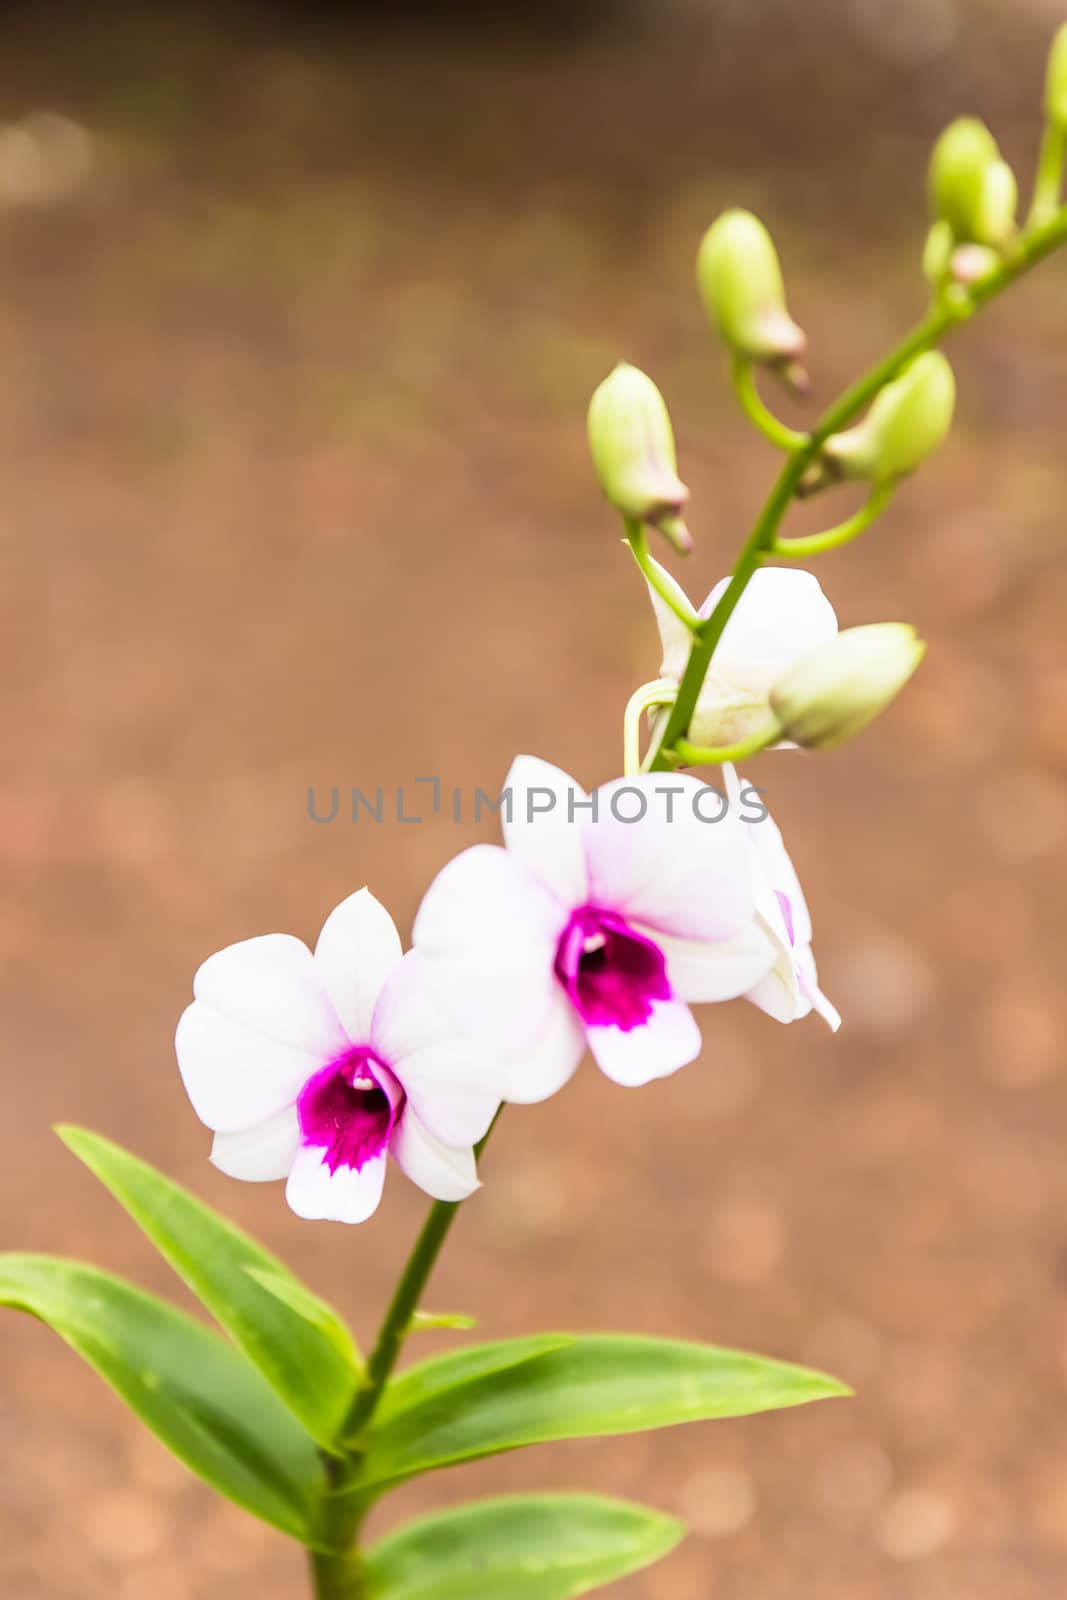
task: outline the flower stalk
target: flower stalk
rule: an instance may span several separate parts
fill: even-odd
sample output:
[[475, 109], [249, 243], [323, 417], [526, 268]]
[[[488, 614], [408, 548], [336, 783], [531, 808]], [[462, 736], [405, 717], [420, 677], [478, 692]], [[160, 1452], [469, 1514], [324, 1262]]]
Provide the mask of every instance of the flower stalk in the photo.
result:
[[[349, 1547], [339, 1554], [309, 1551], [309, 1563], [315, 1600], [363, 1600], [366, 1591], [358, 1536], [368, 1505], [359, 1495], [359, 1475], [363, 1442], [403, 1348], [423, 1294], [462, 1203], [437, 1200], [431, 1205], [383, 1318], [367, 1364], [365, 1379], [356, 1394], [342, 1430], [346, 1456], [325, 1458], [331, 1492], [326, 1506], [329, 1542]], [[499, 1118], [499, 1109], [489, 1130], [475, 1148], [476, 1157], [480, 1157]]]

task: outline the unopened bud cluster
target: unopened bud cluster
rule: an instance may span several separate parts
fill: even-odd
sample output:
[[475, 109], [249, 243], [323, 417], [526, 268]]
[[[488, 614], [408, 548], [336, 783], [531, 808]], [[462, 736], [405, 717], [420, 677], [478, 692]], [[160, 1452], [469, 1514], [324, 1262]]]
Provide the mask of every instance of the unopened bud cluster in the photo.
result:
[[[754, 539], [757, 558], [818, 554], [857, 538], [884, 510], [895, 488], [943, 444], [952, 426], [956, 395], [954, 371], [943, 353], [926, 345], [1062, 241], [1067, 134], [1067, 21], [1057, 32], [1048, 61], [1044, 100], [1046, 124], [1032, 202], [1020, 228], [1018, 182], [989, 128], [975, 117], [959, 117], [942, 132], [932, 151], [928, 169], [929, 227], [922, 267], [935, 292], [930, 317], [903, 346], [918, 353], [906, 361], [896, 355], [853, 392], [871, 397], [865, 416], [850, 395], [829, 413], [851, 423], [832, 432], [833, 420], [805, 435], [779, 421], [761, 397], [753, 367], [769, 368], [802, 389], [806, 335], [790, 313], [781, 263], [769, 230], [750, 210], [730, 209], [716, 219], [701, 239], [696, 264], [697, 287], [709, 322], [733, 357], [735, 386], [741, 406], [760, 433], [790, 458]], [[689, 494], [678, 475], [673, 433], [666, 405], [652, 380], [632, 366], [621, 365], [596, 389], [589, 411], [589, 440], [603, 492], [626, 520], [628, 537], [649, 584], [665, 644], [663, 677], [645, 689], [681, 684], [694, 658], [693, 638], [715, 641], [685, 732], [666, 757], [697, 751], [721, 761], [742, 748], [756, 750], [784, 741], [811, 748], [829, 748], [853, 736], [893, 699], [920, 663], [924, 648], [909, 625], [890, 623], [848, 629], [804, 657], [768, 690], [769, 671], [755, 692], [750, 667], [766, 672], [767, 653], [798, 619], [763, 621], [758, 650], [742, 674], [749, 727], [722, 726], [726, 657], [742, 650], [737, 567], [724, 595], [714, 591], [699, 613], [633, 534], [636, 527], [656, 527], [682, 551], [692, 544], [681, 515]], [[817, 493], [847, 479], [869, 484], [868, 501], [850, 516], [819, 534], [786, 539], [777, 531], [789, 499]], [[715, 626], [725, 593], [730, 596], [721, 625]]]
[[992, 132], [979, 119], [963, 116], [949, 125], [935, 144], [930, 163], [928, 185], [932, 223], [924, 256], [924, 272], [935, 286], [951, 279], [966, 286], [995, 268], [1017, 233], [1018, 184], [1014, 172], [1003, 158]]

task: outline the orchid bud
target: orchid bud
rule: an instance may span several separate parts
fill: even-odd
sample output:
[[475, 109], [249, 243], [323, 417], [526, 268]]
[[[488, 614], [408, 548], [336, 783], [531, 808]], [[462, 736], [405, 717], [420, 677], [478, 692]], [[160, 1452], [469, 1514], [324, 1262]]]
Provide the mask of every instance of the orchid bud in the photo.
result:
[[936, 287], [945, 279], [951, 269], [955, 238], [950, 224], [943, 219], [938, 219], [930, 227], [925, 244], [922, 259], [923, 273], [928, 282]]
[[955, 400], [955, 381], [951, 365], [939, 351], [929, 351], [916, 358], [899, 377], [885, 386], [877, 395], [864, 421], [846, 431], [829, 437], [822, 450], [831, 468], [841, 476], [868, 480], [879, 486], [911, 474], [945, 439], [952, 423]]
[[755, 362], [789, 365], [805, 351], [807, 341], [803, 332], [791, 318], [786, 307], [784, 286], [779, 260], [770, 234], [756, 216], [744, 210], [731, 210], [719, 217], [704, 236], [697, 259], [697, 281], [707, 315], [727, 345], [737, 354]]
[[676, 452], [669, 414], [661, 393], [650, 378], [634, 366], [622, 363], [596, 388], [588, 411], [588, 435], [594, 466], [606, 497], [626, 519], [658, 527], [680, 551], [691, 549], [691, 539], [680, 515], [690, 493], [677, 475]]
[[995, 138], [980, 120], [962, 117], [950, 124], [935, 144], [929, 170], [930, 203], [933, 216], [949, 222], [956, 240], [1000, 247], [1007, 243], [1014, 230], [1018, 195], [1015, 174], [1002, 159]]
[[1062, 132], [1067, 133], [1067, 22], [1057, 32], [1050, 53], [1047, 78], [1045, 108], [1048, 121]]
[[805, 748], [830, 749], [852, 738], [893, 700], [921, 662], [926, 647], [909, 624], [883, 623], [846, 629], [817, 647], [776, 682], [770, 693], [770, 705], [782, 726], [784, 737]]

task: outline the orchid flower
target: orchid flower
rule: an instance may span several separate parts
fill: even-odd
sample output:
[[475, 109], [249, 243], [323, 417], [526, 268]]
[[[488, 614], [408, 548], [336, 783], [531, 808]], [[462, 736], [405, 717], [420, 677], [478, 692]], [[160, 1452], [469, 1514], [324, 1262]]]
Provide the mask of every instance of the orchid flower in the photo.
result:
[[[768, 812], [757, 820], [743, 822], [742, 830], [747, 837], [752, 864], [757, 918], [774, 951], [773, 964], [745, 996], [774, 1019], [786, 1023], [805, 1017], [814, 1010], [836, 1031], [841, 1025], [841, 1016], [819, 988], [812, 949], [812, 922], [798, 878], [780, 831]], [[730, 807], [739, 806], [748, 786], [729, 763], [723, 768]]]
[[500, 1099], [494, 1072], [441, 1007], [417, 954], [403, 955], [397, 929], [384, 907], [364, 888], [343, 901], [326, 920], [313, 952], [295, 936], [272, 934], [235, 943], [210, 957], [194, 976], [194, 1001], [180, 1018], [175, 1043], [183, 1082], [198, 1116], [215, 1134], [210, 1160], [224, 1173], [249, 1182], [287, 1178], [286, 1199], [300, 1217], [356, 1223], [371, 1217], [380, 1202], [389, 1154], [417, 1185], [438, 1200], [462, 1200], [478, 1187], [472, 1146], [486, 1133]]
[[565, 772], [538, 759], [518, 757], [505, 785], [505, 848], [476, 844], [449, 863], [429, 888], [415, 921], [414, 945], [431, 965], [443, 995], [472, 1033], [504, 1063], [504, 1099], [529, 1103], [549, 1097], [573, 1075], [587, 1044], [604, 1074], [621, 1085], [639, 1085], [674, 1072], [698, 1055], [702, 1041], [688, 1002], [731, 999], [752, 989], [769, 970], [775, 955], [756, 919], [751, 863], [740, 819], [726, 808], [725, 798], [690, 775], [646, 775], [609, 783], [588, 796]]
[[[695, 744], [713, 747], [732, 746], [755, 733], [770, 717], [768, 698], [773, 684], [796, 662], [838, 631], [836, 615], [814, 575], [794, 568], [763, 567], [752, 576], [725, 628], [705, 678], [687, 736]], [[692, 644], [692, 632], [659, 593], [649, 587], [663, 649], [661, 676], [678, 684], [686, 669]], [[673, 576], [657, 563], [652, 563], [666, 589], [675, 595], [682, 613], [691, 605]], [[726, 577], [716, 585], [696, 614], [702, 620], [710, 616], [730, 581]]]

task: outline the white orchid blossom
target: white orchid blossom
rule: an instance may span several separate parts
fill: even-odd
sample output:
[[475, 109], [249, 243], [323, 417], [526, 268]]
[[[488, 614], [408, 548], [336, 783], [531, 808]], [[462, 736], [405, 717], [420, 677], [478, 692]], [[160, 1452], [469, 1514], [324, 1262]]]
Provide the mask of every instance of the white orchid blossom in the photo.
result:
[[[795, 663], [838, 631], [837, 617], [814, 575], [794, 568], [763, 567], [754, 574], [741, 597], [714, 652], [688, 732], [692, 744], [727, 748], [755, 734], [770, 718], [769, 696], [772, 686]], [[676, 684], [682, 680], [692, 645], [692, 632], [660, 594], [648, 586], [663, 646], [661, 677]], [[654, 562], [659, 578], [684, 612], [691, 604], [671, 574]], [[730, 581], [725, 577], [711, 592], [696, 615], [702, 620], [710, 616]]]
[[752, 861], [739, 818], [720, 795], [690, 775], [650, 774], [608, 784], [588, 796], [565, 772], [525, 755], [516, 760], [506, 781], [505, 846], [475, 845], [447, 864], [428, 891], [416, 919], [413, 942], [431, 966], [444, 999], [504, 1066], [504, 1099], [522, 1102], [540, 1101], [558, 1090], [574, 1073], [587, 1044], [603, 1072], [620, 1085], [638, 1085], [674, 1072], [697, 1056], [702, 1041], [688, 1002], [725, 1000], [750, 992], [769, 971], [775, 954], [755, 915]]
[[210, 1159], [225, 1174], [250, 1181], [287, 1178], [286, 1200], [300, 1217], [359, 1223], [379, 1206], [389, 1154], [416, 1184], [438, 1200], [460, 1200], [479, 1187], [472, 1146], [486, 1133], [500, 1100], [497, 1073], [440, 1004], [418, 955], [403, 955], [398, 932], [384, 907], [364, 888], [343, 901], [328, 917], [313, 952], [295, 936], [272, 934], [233, 944], [209, 958], [195, 974], [193, 1003], [184, 1012], [175, 1035], [179, 1068], [194, 1109], [215, 1135]]
[[[840, 1014], [818, 987], [816, 967], [811, 947], [813, 935], [811, 919], [801, 886], [780, 831], [767, 811], [756, 821], [742, 823], [752, 861], [757, 919], [773, 950], [773, 964], [745, 996], [778, 1022], [789, 1023], [816, 1011], [835, 1032], [841, 1024]], [[727, 795], [732, 806], [740, 807], [750, 787], [729, 764], [724, 767]]]

